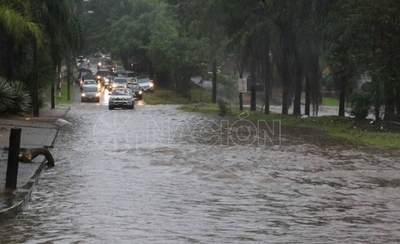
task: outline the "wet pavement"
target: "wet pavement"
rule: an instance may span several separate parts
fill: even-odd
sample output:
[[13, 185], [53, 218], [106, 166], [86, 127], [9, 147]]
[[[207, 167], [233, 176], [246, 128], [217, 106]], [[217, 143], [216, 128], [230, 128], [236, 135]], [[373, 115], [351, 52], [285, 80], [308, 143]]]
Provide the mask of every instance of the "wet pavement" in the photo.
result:
[[21, 137], [20, 148], [50, 147], [51, 148], [57, 135], [58, 129], [61, 125], [57, 124], [56, 120], [64, 116], [68, 111], [70, 107], [61, 105], [54, 109], [44, 108], [40, 110], [40, 117], [32, 117], [28, 115], [26, 117], [4, 118], [0, 118], [0, 183], [2, 188], [0, 190], [0, 223], [7, 219], [15, 216], [20, 212], [23, 207], [29, 200], [29, 198], [32, 193], [32, 188], [45, 165], [45, 157], [41, 154], [33, 160], [33, 163], [19, 163], [16, 184], [16, 190], [5, 189], [8, 156], [8, 152], [10, 132], [12, 128], [21, 128]]
[[400, 243], [400, 204], [399, 179], [400, 167], [397, 163], [400, 151], [354, 144], [338, 139], [326, 139], [321, 133], [304, 129], [280, 128], [279, 123], [254, 125], [243, 119], [239, 124], [206, 116], [178, 111], [175, 106], [153, 106], [137, 104], [134, 110], [108, 110], [105, 103], [74, 103], [66, 118], [74, 125], [61, 128], [53, 150], [56, 166], [43, 173], [27, 207], [19, 216], [0, 225], [0, 243], [357, 243]]

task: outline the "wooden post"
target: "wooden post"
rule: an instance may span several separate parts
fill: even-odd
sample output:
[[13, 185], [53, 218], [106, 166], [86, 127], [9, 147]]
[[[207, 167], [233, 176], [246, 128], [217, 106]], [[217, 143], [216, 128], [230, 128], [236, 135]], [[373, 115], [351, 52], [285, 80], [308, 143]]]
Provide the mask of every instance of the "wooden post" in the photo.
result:
[[243, 96], [241, 91], [239, 94], [239, 95], [240, 110], [242, 111], [243, 109]]
[[6, 176], [6, 186], [4, 187], [11, 189], [16, 189], [17, 187], [18, 165], [19, 167], [19, 151], [20, 147], [21, 129], [19, 128], [12, 128], [10, 134], [9, 145], [8, 160]]

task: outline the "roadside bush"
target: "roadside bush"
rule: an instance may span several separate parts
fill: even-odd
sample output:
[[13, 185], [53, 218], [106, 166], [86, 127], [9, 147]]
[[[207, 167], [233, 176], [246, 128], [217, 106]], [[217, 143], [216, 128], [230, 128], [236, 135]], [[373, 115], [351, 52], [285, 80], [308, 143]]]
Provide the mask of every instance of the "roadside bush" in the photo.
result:
[[0, 78], [0, 114], [16, 114], [20, 112], [29, 110], [31, 102], [30, 92], [27, 87], [23, 82], [19, 81], [9, 81], [4, 78]]
[[229, 109], [228, 110], [227, 102], [226, 102], [222, 99], [218, 99], [218, 109], [219, 107], [218, 115], [221, 116], [226, 116], [227, 113]]
[[354, 116], [356, 120], [361, 120], [365, 119], [368, 115], [371, 108], [373, 102], [371, 94], [366, 92], [359, 92], [351, 95], [349, 99], [350, 111], [350, 115]]

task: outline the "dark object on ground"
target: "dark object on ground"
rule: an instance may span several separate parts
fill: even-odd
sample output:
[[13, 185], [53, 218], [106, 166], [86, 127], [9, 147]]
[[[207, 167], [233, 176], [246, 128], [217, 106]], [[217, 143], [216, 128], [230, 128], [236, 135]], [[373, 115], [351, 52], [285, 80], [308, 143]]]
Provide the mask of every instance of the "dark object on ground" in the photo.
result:
[[19, 156], [19, 160], [26, 163], [31, 163], [33, 159], [37, 157], [39, 155], [44, 155], [47, 161], [47, 164], [45, 164], [49, 167], [53, 167], [55, 166], [54, 162], [54, 158], [48, 149], [49, 148], [43, 147], [39, 148], [29, 148], [20, 150]]

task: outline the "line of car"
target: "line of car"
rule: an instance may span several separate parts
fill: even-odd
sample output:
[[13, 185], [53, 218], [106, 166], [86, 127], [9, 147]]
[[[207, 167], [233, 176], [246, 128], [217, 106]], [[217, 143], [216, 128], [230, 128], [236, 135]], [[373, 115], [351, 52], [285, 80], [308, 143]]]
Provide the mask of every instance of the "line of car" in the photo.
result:
[[[127, 71], [121, 66], [116, 66], [110, 57], [99, 57], [97, 64], [97, 71], [95, 75], [88, 67], [80, 68], [78, 70], [77, 82], [80, 86], [81, 92], [81, 102], [92, 101], [99, 102], [102, 88], [109, 90], [109, 109], [111, 110], [118, 107], [133, 109], [134, 107], [134, 98], [142, 100], [144, 92], [154, 92], [154, 83], [148, 76], [138, 75], [131, 71]], [[81, 67], [78, 64], [77, 67]]]

